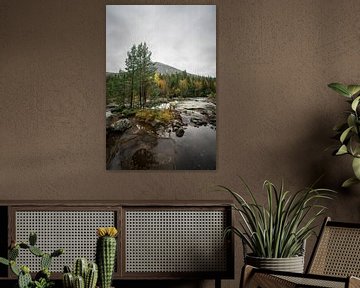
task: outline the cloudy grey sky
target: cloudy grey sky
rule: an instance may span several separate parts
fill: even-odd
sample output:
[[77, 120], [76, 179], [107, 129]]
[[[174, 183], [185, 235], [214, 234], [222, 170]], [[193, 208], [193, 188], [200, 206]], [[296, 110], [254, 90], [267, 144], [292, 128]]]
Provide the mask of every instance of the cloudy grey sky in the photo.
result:
[[107, 5], [106, 10], [106, 72], [117, 72], [125, 67], [125, 61], [127, 54], [133, 44], [138, 44], [141, 42], [146, 42], [152, 54], [152, 61], [159, 62], [172, 66], [181, 70], [185, 70], [190, 73], [207, 76], [216, 76], [216, 5]]

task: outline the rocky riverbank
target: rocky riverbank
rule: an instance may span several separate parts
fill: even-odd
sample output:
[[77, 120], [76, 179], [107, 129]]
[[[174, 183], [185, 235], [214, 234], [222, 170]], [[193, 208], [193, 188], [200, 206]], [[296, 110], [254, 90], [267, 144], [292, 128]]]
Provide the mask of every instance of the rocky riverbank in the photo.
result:
[[[114, 170], [134, 170], [140, 169], [144, 170], [151, 169], [156, 170], [203, 169], [201, 170], [215, 169], [216, 147], [216, 105], [205, 98], [194, 98], [166, 103], [144, 110], [123, 113], [115, 106], [108, 107], [106, 112], [107, 134], [107, 169]], [[184, 159], [190, 157], [194, 155], [193, 159]]]

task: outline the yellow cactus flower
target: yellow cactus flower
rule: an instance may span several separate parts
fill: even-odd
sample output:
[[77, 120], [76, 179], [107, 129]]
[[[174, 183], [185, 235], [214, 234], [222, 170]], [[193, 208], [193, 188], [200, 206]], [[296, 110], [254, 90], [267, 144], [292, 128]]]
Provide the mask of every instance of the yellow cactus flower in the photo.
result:
[[116, 237], [116, 236], [118, 233], [117, 229], [114, 227], [108, 227], [107, 231], [108, 235], [112, 237]]
[[100, 237], [108, 236], [112, 237], [116, 237], [118, 233], [117, 229], [114, 227], [99, 227], [97, 230], [97, 236]]

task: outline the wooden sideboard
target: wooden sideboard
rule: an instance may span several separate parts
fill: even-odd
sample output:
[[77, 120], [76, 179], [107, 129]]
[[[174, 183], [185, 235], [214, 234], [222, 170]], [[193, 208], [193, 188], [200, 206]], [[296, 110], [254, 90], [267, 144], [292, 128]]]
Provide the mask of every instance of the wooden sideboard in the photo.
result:
[[[119, 229], [117, 258], [114, 276], [114, 281], [172, 280], [176, 279], [187, 280], [215, 279], [216, 286], [220, 287], [220, 279], [234, 279], [234, 240], [232, 236], [224, 239], [223, 234], [224, 229], [232, 224], [233, 214], [230, 203], [219, 201], [166, 201], [160, 202], [116, 201], [9, 201], [0, 203], [0, 225], [2, 231], [0, 235], [0, 256], [6, 257], [9, 244], [14, 240], [19, 241], [26, 241], [29, 232], [34, 231], [38, 233], [38, 246], [46, 251], [58, 248], [64, 248], [66, 253], [55, 260], [51, 267], [54, 279], [60, 279], [63, 265], [71, 265], [76, 257], [86, 257], [90, 260], [95, 260], [96, 228], [100, 226], [115, 226]], [[34, 256], [21, 254], [18, 259], [28, 264], [33, 272], [37, 269], [37, 260]], [[15, 277], [6, 266], [0, 264], [0, 280], [4, 283]]]

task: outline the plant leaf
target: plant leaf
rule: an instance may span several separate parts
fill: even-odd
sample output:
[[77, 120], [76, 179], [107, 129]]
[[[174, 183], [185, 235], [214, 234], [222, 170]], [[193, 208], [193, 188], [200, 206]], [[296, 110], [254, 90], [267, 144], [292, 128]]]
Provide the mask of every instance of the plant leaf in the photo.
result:
[[328, 87], [332, 89], [339, 94], [346, 97], [350, 98], [351, 96], [350, 92], [348, 91], [347, 86], [344, 85], [340, 83], [331, 83], [327, 85], [329, 86]]
[[360, 158], [354, 157], [352, 164], [352, 166], [354, 173], [356, 177], [356, 178], [360, 180]]
[[360, 180], [355, 177], [353, 177], [348, 179], [342, 183], [342, 187], [347, 188], [353, 185], [358, 184], [360, 183]]
[[357, 111], [356, 110], [360, 100], [360, 96], [356, 97], [352, 102], [351, 107], [353, 111]]
[[336, 153], [336, 155], [343, 155], [348, 153], [348, 149], [347, 149], [346, 145], [342, 145], [338, 150]]
[[356, 85], [352, 84], [354, 85], [349, 85], [348, 84], [347, 89], [350, 94], [350, 96], [353, 96], [360, 92], [360, 85]]
[[341, 143], [345, 143], [343, 142], [347, 139], [346, 138], [351, 130], [352, 130], [353, 126], [348, 127], [341, 135], [340, 138]]
[[360, 155], [360, 140], [358, 136], [357, 135], [353, 135], [352, 137], [351, 135], [348, 145], [351, 150], [351, 154], [355, 157], [359, 157]]
[[9, 260], [5, 258], [1, 257], [0, 258], [0, 263], [5, 265], [9, 265]]
[[[350, 113], [347, 119], [347, 123], [349, 127], [352, 126], [356, 128], [356, 116], [352, 113]], [[355, 132], [357, 132], [356, 130]]]

